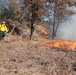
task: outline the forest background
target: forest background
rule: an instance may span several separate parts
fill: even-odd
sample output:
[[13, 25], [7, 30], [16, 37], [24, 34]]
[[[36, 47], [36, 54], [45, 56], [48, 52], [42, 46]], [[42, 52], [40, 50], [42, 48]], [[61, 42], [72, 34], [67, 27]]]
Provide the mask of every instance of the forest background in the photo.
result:
[[76, 1], [74, 0], [10, 0], [12, 1], [8, 0], [0, 0], [0, 18], [1, 20], [5, 20], [7, 23], [8, 29], [9, 27], [9, 32], [14, 31], [14, 33], [18, 34], [16, 35], [21, 35], [26, 34], [25, 31], [25, 27], [28, 26], [30, 30], [30, 32], [29, 36], [31, 40], [35, 27], [35, 26], [40, 25], [44, 25], [49, 28], [50, 32], [49, 37], [53, 39], [55, 38], [58, 30], [58, 28], [61, 24], [62, 23], [63, 23], [68, 20], [71, 19], [71, 15], [72, 15], [76, 14], [76, 10], [75, 12], [72, 8], [71, 10], [71, 7], [75, 7], [76, 3]]

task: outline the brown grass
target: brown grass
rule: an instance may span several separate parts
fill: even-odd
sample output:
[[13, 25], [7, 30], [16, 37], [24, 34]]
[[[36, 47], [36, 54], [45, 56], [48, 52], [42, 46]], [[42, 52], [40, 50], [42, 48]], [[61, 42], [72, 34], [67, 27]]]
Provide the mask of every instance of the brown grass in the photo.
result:
[[7, 37], [6, 36], [4, 40], [0, 41], [1, 42], [0, 45], [0, 75], [76, 75], [76, 52], [74, 52], [58, 49], [49, 49], [46, 47], [41, 45], [41, 44], [34, 40], [30, 41], [28, 38], [24, 38], [24, 39], [20, 37], [16, 36], [11, 36], [11, 35]]

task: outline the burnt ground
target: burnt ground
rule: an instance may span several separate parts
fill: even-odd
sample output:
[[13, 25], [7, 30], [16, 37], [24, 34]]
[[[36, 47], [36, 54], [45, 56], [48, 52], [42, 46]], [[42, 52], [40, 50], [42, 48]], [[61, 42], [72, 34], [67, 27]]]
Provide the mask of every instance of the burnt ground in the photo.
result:
[[74, 51], [70, 51], [59, 49], [51, 49], [41, 45], [41, 44], [35, 41], [31, 41], [26, 38], [27, 39], [18, 38], [20, 37], [13, 37], [15, 36], [11, 37], [14, 39], [8, 39], [8, 38], [4, 40], [0, 41], [0, 75], [76, 75], [76, 52]]

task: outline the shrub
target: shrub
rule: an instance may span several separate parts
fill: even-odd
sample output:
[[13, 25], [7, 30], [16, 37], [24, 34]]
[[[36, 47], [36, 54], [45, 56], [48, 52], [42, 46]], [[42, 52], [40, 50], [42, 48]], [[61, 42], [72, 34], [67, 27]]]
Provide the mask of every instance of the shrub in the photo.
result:
[[10, 6], [9, 9], [5, 8], [1, 11], [0, 18], [3, 19], [14, 19], [15, 15], [15, 11], [13, 7]]

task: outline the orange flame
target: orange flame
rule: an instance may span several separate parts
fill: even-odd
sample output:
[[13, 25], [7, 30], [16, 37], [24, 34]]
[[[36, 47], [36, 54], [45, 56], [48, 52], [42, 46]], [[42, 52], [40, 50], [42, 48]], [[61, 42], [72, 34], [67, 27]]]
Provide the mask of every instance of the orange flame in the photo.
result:
[[76, 48], [76, 42], [64, 40], [51, 40], [51, 42], [41, 41], [43, 40], [38, 40], [42, 45], [52, 49], [53, 48], [58, 48], [68, 50], [75, 50]]
[[[38, 39], [37, 42], [41, 43], [42, 45], [52, 49], [53, 48], [58, 48], [68, 50], [75, 50], [76, 48], [76, 42], [64, 40], [52, 40], [49, 42], [45, 41], [45, 39], [40, 39], [42, 40]], [[46, 28], [42, 26], [43, 27], [38, 27], [36, 28], [40, 29], [43, 34], [44, 32], [44, 34], [46, 37], [47, 39], [49, 36], [49, 32]]]
[[49, 31], [43, 26], [37, 26], [37, 30], [41, 31], [41, 33], [45, 35], [45, 38], [48, 38], [49, 36]]

